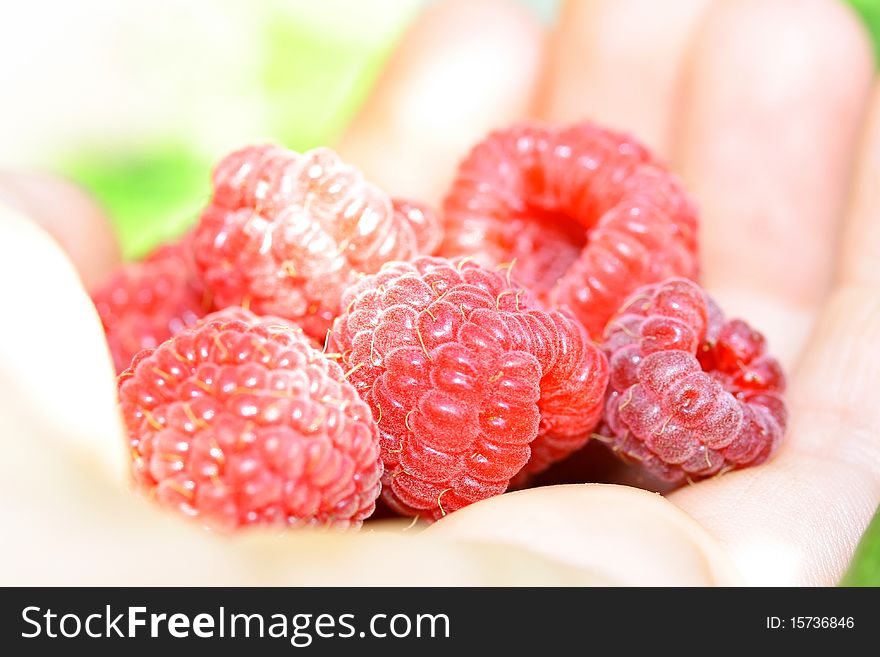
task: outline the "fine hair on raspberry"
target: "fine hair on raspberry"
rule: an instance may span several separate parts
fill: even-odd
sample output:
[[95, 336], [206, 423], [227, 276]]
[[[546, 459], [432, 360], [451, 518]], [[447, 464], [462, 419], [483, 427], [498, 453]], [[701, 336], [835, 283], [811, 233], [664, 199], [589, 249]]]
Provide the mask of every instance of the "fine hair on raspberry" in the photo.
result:
[[778, 361], [767, 353], [764, 337], [740, 319], [725, 319], [719, 307], [695, 282], [674, 278], [638, 289], [608, 324], [603, 348], [609, 360], [610, 376], [604, 423], [599, 432], [618, 455], [639, 462], [655, 475], [674, 483], [697, 480], [733, 469], [760, 464], [776, 451], [785, 431], [788, 415], [782, 396], [786, 381]]
[[260, 318], [247, 311], [233, 308], [210, 315], [153, 350], [142, 351], [119, 379], [119, 398], [131, 446], [132, 470], [136, 487], [152, 499], [214, 528], [227, 530], [250, 525], [357, 527], [373, 512], [380, 488], [381, 466], [377, 430], [369, 409], [343, 375], [341, 368], [313, 347], [300, 331], [279, 318]]
[[356, 168], [343, 162], [333, 151], [321, 147], [300, 154], [272, 144], [243, 148], [223, 158], [212, 173], [213, 195], [195, 227], [193, 246], [195, 268], [218, 309], [238, 304], [259, 313], [283, 317], [296, 323], [309, 335], [322, 341], [339, 309], [340, 294], [359, 274], [375, 272], [388, 260], [404, 259], [435, 250], [440, 238], [440, 222], [430, 208], [414, 201], [394, 200], [366, 180]]
[[504, 492], [517, 473], [539, 470], [584, 445], [601, 414], [607, 378], [606, 359], [577, 322], [562, 312], [541, 310], [510, 277], [509, 267], [491, 271], [470, 260], [422, 257], [409, 262], [393, 262], [349, 288], [343, 298], [343, 311], [330, 334], [329, 349], [340, 356], [350, 381], [372, 409], [379, 426], [383, 461], [383, 500], [400, 513], [434, 519], [476, 501]]

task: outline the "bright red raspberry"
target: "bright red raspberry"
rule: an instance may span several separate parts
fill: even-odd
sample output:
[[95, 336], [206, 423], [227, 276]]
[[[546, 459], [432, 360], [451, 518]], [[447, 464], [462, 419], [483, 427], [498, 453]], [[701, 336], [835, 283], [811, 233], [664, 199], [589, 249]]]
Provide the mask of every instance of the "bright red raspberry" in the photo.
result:
[[588, 122], [566, 127], [523, 124], [489, 134], [462, 163], [444, 204], [445, 237], [438, 253], [445, 256], [472, 255], [488, 266], [516, 260], [518, 279], [537, 294], [541, 301], [567, 305], [597, 340], [609, 318], [634, 288], [672, 276], [694, 277], [697, 273], [696, 242], [697, 212], [678, 181], [636, 141]]
[[523, 289], [511, 283], [505, 275], [465, 260], [420, 257], [410, 262], [389, 263], [379, 273], [365, 277], [345, 292], [342, 311], [330, 336], [329, 349], [339, 352], [350, 381], [372, 409], [378, 423], [384, 464], [383, 499], [399, 513], [435, 519], [470, 503], [505, 492], [512, 478], [525, 467], [534, 472], [583, 445], [601, 414], [608, 367], [600, 350], [592, 344], [580, 324], [560, 311], [546, 312], [533, 306]]
[[154, 349], [141, 352], [119, 379], [119, 398], [131, 445], [132, 467], [136, 487], [161, 503], [215, 528], [230, 529], [247, 525], [324, 525], [355, 528], [372, 513], [380, 488], [381, 465], [377, 431], [369, 409], [343, 375], [341, 368], [311, 346], [300, 330], [278, 318], [259, 318], [241, 308], [233, 308], [213, 314]]
[[424, 250], [434, 250], [440, 238], [438, 218], [424, 206], [402, 201], [396, 203], [328, 149], [320, 148], [299, 154], [275, 145], [252, 146], [232, 153], [219, 162], [213, 173], [214, 194], [195, 231], [194, 250], [196, 269], [218, 308], [241, 304], [258, 313], [284, 317], [300, 325], [308, 335], [323, 340], [338, 310], [341, 293], [357, 274], [375, 272], [388, 260], [407, 259]]
[[154, 348], [186, 327], [195, 324], [207, 311], [208, 301], [193, 279], [187, 258], [189, 246], [186, 237], [181, 244], [162, 246], [143, 261], [123, 265], [101, 286], [92, 292], [92, 298], [104, 328], [108, 345], [118, 374], [129, 366], [134, 356], [143, 349]]
[[765, 339], [740, 319], [726, 320], [712, 299], [693, 281], [675, 278], [637, 290], [607, 327], [603, 348], [609, 358], [610, 378], [603, 433], [609, 434], [610, 447], [622, 455], [639, 461], [652, 472], [669, 481], [695, 480], [734, 468], [753, 466], [765, 461], [778, 447], [785, 430], [788, 415], [782, 397], [786, 383], [780, 364], [765, 352]]

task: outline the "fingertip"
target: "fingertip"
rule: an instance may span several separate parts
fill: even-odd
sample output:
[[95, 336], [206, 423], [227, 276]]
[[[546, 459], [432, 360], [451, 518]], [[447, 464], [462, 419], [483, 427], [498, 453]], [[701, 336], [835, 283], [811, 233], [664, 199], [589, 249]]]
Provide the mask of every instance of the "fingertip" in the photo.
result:
[[393, 195], [438, 203], [465, 152], [490, 130], [528, 115], [541, 56], [543, 32], [538, 21], [521, 6], [507, 0], [449, 0], [430, 5], [405, 34], [369, 97], [338, 145], [341, 155], [363, 169], [367, 177]]
[[39, 224], [59, 243], [73, 263], [86, 288], [90, 289], [103, 280], [120, 262], [120, 253], [116, 239], [105, 213], [88, 193], [73, 182], [53, 176], [31, 173], [8, 173], [0, 173], [0, 201], [16, 209]]
[[120, 422], [116, 406], [115, 376], [98, 316], [69, 259], [45, 230], [18, 212], [0, 205], [0, 293], [11, 318], [3, 324], [3, 338], [0, 345], [0, 415], [4, 422], [4, 433], [0, 438], [16, 443], [22, 441], [21, 447], [53, 451], [59, 446], [69, 447], [116, 481], [122, 480], [126, 458]]
[[668, 156], [671, 145], [672, 123], [687, 54], [697, 26], [711, 0], [678, 0], [672, 3], [659, 3], [652, 0], [570, 0], [564, 3], [560, 20], [549, 42], [546, 64], [537, 105], [540, 116], [553, 121], [572, 122], [588, 118], [631, 133], [664, 157]]
[[877, 192], [880, 187], [880, 84], [875, 84], [862, 137], [861, 151], [856, 167], [855, 185], [842, 245], [841, 255], [838, 260], [838, 278], [842, 283], [852, 285], [880, 286], [880, 196]]
[[[811, 93], [815, 85], [831, 86], [827, 91], [832, 94], [855, 95], [862, 101], [874, 69], [873, 49], [866, 28], [846, 3], [835, 0], [741, 0], [737, 2], [721, 2], [711, 5], [704, 18], [691, 60], [691, 77], [705, 75], [708, 82], [731, 82], [750, 84], [753, 98], [744, 98], [748, 111], [754, 102], [773, 108], [775, 103], [790, 103], [809, 99], [802, 97], [791, 98], [795, 92]], [[737, 95], [741, 89], [718, 84], [716, 92]], [[731, 79], [738, 69], [742, 72], [735, 81]]]
[[677, 131], [676, 164], [701, 207], [704, 280], [724, 307], [751, 296], [784, 309], [780, 323], [766, 331], [775, 344], [790, 340], [793, 354], [802, 348], [790, 336], [804, 336], [830, 286], [834, 268], [834, 254], [858, 132], [874, 69], [866, 31], [839, 0], [747, 0], [714, 4], [708, 13], [693, 50]]
[[586, 571], [598, 573], [612, 581], [631, 586], [660, 585], [734, 585], [740, 582], [739, 576], [719, 544], [691, 518], [659, 495], [631, 487], [599, 484], [550, 486], [509, 493], [476, 503], [447, 516], [428, 529], [425, 533], [460, 540], [479, 540], [513, 544]]

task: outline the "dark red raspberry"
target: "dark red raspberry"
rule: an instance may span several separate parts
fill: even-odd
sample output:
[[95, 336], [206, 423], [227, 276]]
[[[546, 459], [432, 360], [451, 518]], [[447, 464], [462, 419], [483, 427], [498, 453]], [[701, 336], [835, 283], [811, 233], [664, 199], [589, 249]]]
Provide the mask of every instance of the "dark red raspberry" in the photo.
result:
[[550, 304], [567, 304], [592, 335], [599, 338], [608, 319], [635, 287], [672, 276], [696, 277], [696, 210], [678, 181], [635, 140], [589, 123], [560, 128], [526, 123], [493, 133], [475, 147], [463, 163], [444, 203], [445, 237], [438, 253], [445, 256], [472, 255], [488, 266], [516, 260], [518, 279]]
[[229, 529], [246, 525], [326, 525], [355, 528], [372, 513], [380, 488], [381, 465], [377, 431], [370, 412], [337, 365], [312, 347], [299, 329], [278, 318], [259, 318], [239, 307], [209, 315], [195, 327], [183, 331], [154, 350], [143, 351], [119, 378], [119, 398], [131, 445], [132, 467], [136, 486], [161, 503], [216, 528]]
[[343, 300], [345, 310], [335, 322], [328, 348], [339, 353], [350, 381], [372, 409], [379, 426], [383, 462], [383, 499], [399, 512], [434, 519], [473, 502], [504, 492], [515, 475], [525, 468], [534, 472], [583, 445], [600, 416], [607, 379], [607, 365], [601, 351], [593, 345], [578, 322], [558, 311], [548, 312], [534, 308], [523, 289], [511, 283], [506, 275], [468, 261], [421, 257], [409, 263], [389, 263], [377, 274], [367, 276], [346, 291]]
[[209, 303], [193, 280], [187, 258], [189, 245], [186, 237], [181, 244], [162, 246], [143, 261], [123, 265], [101, 286], [92, 292], [92, 298], [104, 328], [109, 348], [118, 373], [127, 368], [136, 354], [143, 349], [154, 348], [186, 327], [192, 325], [206, 313]]
[[610, 378], [603, 433], [608, 434], [611, 447], [623, 456], [635, 459], [656, 474], [669, 481], [695, 480], [731, 469], [756, 465], [767, 459], [778, 447], [786, 426], [787, 412], [782, 397], [786, 382], [779, 363], [765, 352], [765, 339], [741, 320], [725, 320], [715, 302], [696, 284], [686, 279], [672, 279], [638, 289], [608, 325], [603, 347], [609, 360]]
[[308, 335], [323, 340], [338, 310], [341, 293], [357, 274], [375, 272], [388, 260], [407, 259], [424, 250], [434, 250], [440, 238], [439, 220], [428, 208], [403, 201], [395, 203], [376, 187], [365, 181], [358, 170], [342, 162], [334, 152], [321, 148], [299, 154], [274, 145], [251, 146], [226, 156], [213, 172], [214, 194], [195, 231], [194, 250], [196, 268], [218, 308], [241, 304], [259, 313], [288, 318], [301, 326]]

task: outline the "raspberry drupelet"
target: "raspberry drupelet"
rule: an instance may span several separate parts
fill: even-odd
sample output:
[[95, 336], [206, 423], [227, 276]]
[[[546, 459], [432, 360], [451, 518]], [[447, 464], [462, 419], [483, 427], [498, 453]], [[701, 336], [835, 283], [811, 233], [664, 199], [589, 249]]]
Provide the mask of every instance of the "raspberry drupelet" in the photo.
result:
[[217, 309], [239, 304], [256, 312], [286, 318], [301, 326], [308, 335], [323, 341], [337, 311], [342, 291], [358, 274], [375, 272], [388, 260], [407, 259], [419, 253], [434, 251], [440, 240], [439, 220], [428, 207], [412, 202], [391, 199], [329, 149], [319, 148], [300, 154], [275, 145], [260, 145], [237, 150], [220, 161], [212, 174], [213, 195], [195, 230], [193, 247], [196, 268]]
[[383, 499], [399, 513], [435, 519], [473, 502], [505, 492], [512, 478], [524, 470], [534, 473], [584, 445], [601, 414], [608, 366], [600, 350], [592, 343], [579, 323], [560, 311], [543, 312], [529, 300], [526, 291], [510, 281], [508, 272], [488, 270], [472, 261], [422, 257], [409, 262], [388, 263], [379, 273], [367, 276], [344, 292], [343, 311], [330, 334], [329, 349], [339, 353], [349, 380], [372, 409], [379, 427], [383, 464]]
[[154, 348], [186, 327], [191, 326], [208, 311], [210, 305], [204, 293], [194, 281], [188, 261], [188, 238], [184, 238], [181, 243], [162, 246], [142, 261], [123, 265], [105, 282], [91, 293], [92, 299], [102, 323], [117, 373], [127, 368], [136, 354], [144, 348]]
[[609, 323], [603, 348], [609, 360], [610, 376], [604, 425], [600, 430], [616, 453], [640, 462], [654, 474], [670, 482], [694, 481], [731, 469], [761, 464], [776, 450], [784, 434], [788, 415], [782, 396], [786, 383], [780, 364], [766, 353], [765, 338], [739, 319], [725, 320], [718, 306], [697, 284], [685, 279], [672, 279], [638, 289]]
[[629, 137], [587, 122], [566, 127], [525, 123], [492, 133], [464, 159], [444, 203], [445, 237], [438, 254], [446, 256], [471, 255], [487, 266], [516, 260], [518, 279], [544, 302], [569, 306], [591, 335], [598, 340], [606, 323], [629, 293], [641, 285], [674, 276], [695, 277], [697, 273], [696, 242], [697, 212], [677, 179], [652, 157], [647, 149]]
[[373, 512], [380, 488], [381, 465], [377, 430], [368, 406], [362, 401], [337, 364], [312, 347], [300, 330], [277, 318], [259, 318], [241, 308], [231, 308], [205, 317], [197, 326], [185, 330], [153, 350], [142, 351], [119, 379], [119, 398], [131, 446], [132, 470], [136, 487], [157, 501], [213, 528], [228, 530], [247, 525], [357, 527]]

